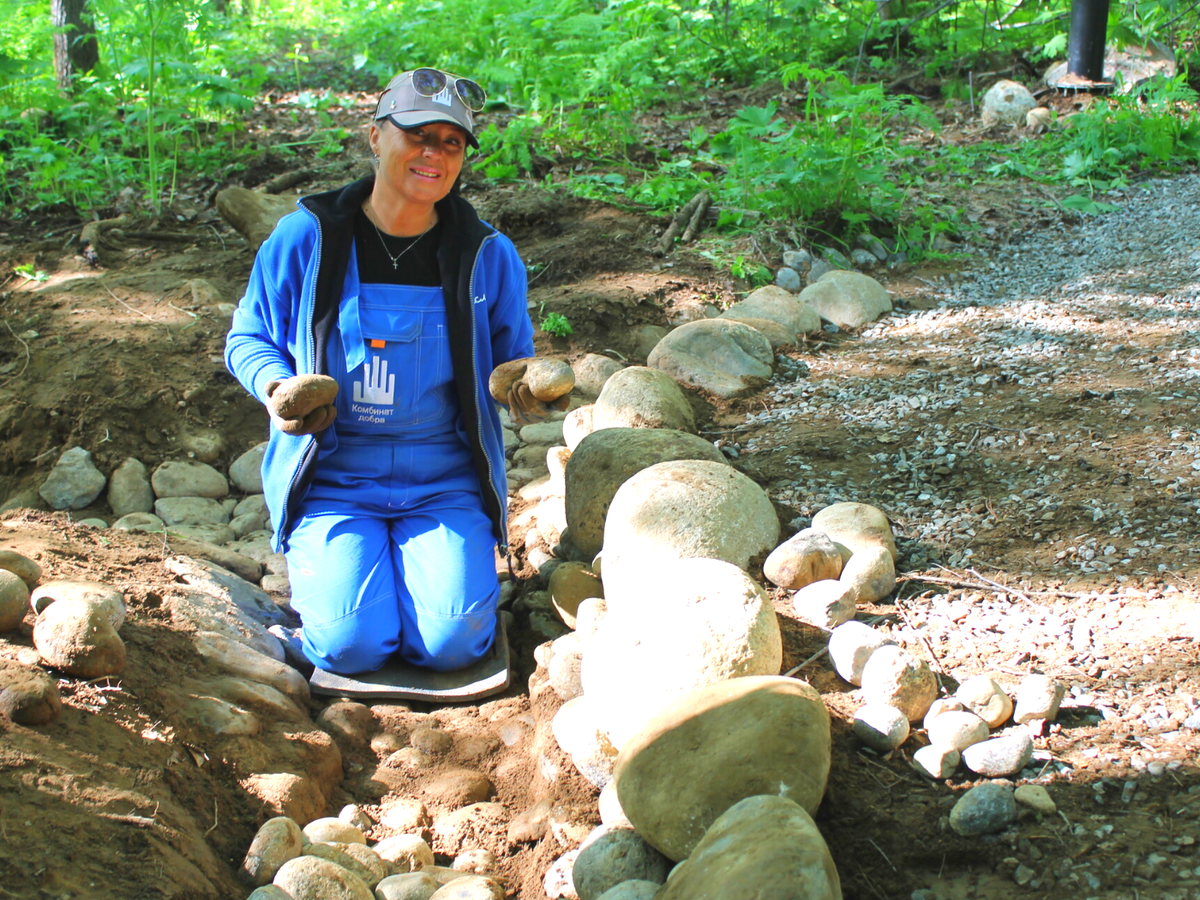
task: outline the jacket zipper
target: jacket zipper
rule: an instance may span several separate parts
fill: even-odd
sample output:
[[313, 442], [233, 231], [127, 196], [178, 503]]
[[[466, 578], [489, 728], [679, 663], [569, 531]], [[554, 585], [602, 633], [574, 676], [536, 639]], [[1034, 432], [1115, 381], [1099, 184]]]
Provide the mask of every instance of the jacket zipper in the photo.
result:
[[486, 244], [496, 235], [494, 233], [485, 237], [480, 244], [471, 271], [468, 292], [468, 297], [471, 313], [471, 352], [473, 375], [473, 386], [476, 411], [478, 440], [487, 462], [489, 487], [496, 501], [499, 514], [501, 534], [500, 553], [507, 558], [508, 550], [506, 517], [504, 513], [505, 505], [496, 488], [493, 464], [483, 433], [483, 414], [479, 394], [480, 376], [477, 357], [477, 338], [475, 304], [475, 278], [479, 262]]
[[[315, 371], [314, 351], [316, 344], [315, 328], [313, 314], [316, 298], [315, 281], [320, 271], [323, 248], [323, 235], [320, 221], [314, 212], [302, 203], [301, 208], [312, 217], [317, 227], [317, 264], [313, 270], [314, 285], [312, 293], [313, 301], [310, 305], [309, 316], [307, 323], [308, 337], [305, 349], [307, 371]], [[305, 470], [316, 447], [316, 439], [314, 435], [308, 435], [308, 443], [304, 450], [298, 463], [291, 476], [281, 511], [278, 534], [285, 534], [289, 517], [288, 512], [289, 502], [295, 491], [300, 474]]]

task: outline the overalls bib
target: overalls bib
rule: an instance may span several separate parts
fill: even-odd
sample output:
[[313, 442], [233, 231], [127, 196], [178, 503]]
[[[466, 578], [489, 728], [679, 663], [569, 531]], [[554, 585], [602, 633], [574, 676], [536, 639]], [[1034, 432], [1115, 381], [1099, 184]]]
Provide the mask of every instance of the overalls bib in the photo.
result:
[[305, 653], [316, 666], [346, 674], [376, 670], [396, 651], [409, 662], [441, 670], [461, 669], [488, 651], [495, 632], [495, 605], [500, 593], [494, 565], [495, 538], [483, 505], [469, 447], [460, 429], [460, 410], [454, 384], [443, 290], [435, 287], [363, 284], [355, 295], [344, 298], [339, 313], [339, 337], [330, 340], [327, 350], [328, 371], [338, 382], [335, 449], [321, 457], [287, 547], [293, 606], [302, 617]]

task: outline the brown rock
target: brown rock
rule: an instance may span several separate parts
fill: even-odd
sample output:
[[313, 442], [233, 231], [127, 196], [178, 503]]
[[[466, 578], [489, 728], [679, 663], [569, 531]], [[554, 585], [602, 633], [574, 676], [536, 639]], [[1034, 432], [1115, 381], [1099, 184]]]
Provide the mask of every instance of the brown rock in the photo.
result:
[[889, 705], [898, 709], [907, 716], [910, 722], [921, 720], [937, 697], [938, 687], [937, 680], [927, 663], [895, 645], [886, 645], [876, 650], [867, 661], [862, 674], [862, 693], [868, 703]]
[[16, 574], [0, 567], [0, 632], [9, 632], [20, 626], [29, 607], [30, 592], [25, 582]]
[[117, 634], [104, 608], [75, 600], [61, 600], [50, 605], [39, 617], [33, 631], [33, 642], [42, 658], [48, 665], [79, 677], [89, 679], [119, 674], [125, 668], [126, 656], [124, 643]]
[[286, 816], [301, 825], [321, 816], [324, 811], [327, 801], [319, 783], [315, 779], [290, 773], [271, 773], [267, 774], [256, 774], [240, 780], [240, 785], [251, 795], [262, 801], [267, 809], [278, 816]]
[[297, 198], [293, 195], [274, 195], [235, 186], [220, 191], [215, 198], [220, 215], [248, 240], [252, 250], [256, 251], [272, 232], [279, 219], [295, 211]]
[[317, 723], [335, 739], [351, 748], [361, 749], [369, 746], [371, 736], [375, 729], [375, 720], [370, 708], [363, 704], [351, 701], [336, 701], [325, 708], [317, 717]]
[[17, 724], [28, 726], [38, 726], [52, 723], [61, 714], [61, 700], [55, 683], [39, 669], [32, 669], [7, 660], [0, 660], [0, 714]]
[[575, 629], [578, 606], [583, 600], [591, 598], [602, 598], [604, 595], [602, 582], [595, 575], [588, 564], [579, 562], [564, 562], [556, 567], [551, 575], [548, 588], [552, 604], [562, 620], [569, 628]]
[[441, 818], [435, 823], [433, 849], [451, 856], [457, 855], [464, 848], [483, 848], [498, 854], [505, 852], [510, 814], [504, 806], [498, 803], [474, 803], [456, 810]]
[[817, 581], [839, 578], [843, 567], [842, 557], [832, 539], [822, 532], [809, 528], [801, 531], [773, 550], [764, 563], [764, 575], [775, 584], [788, 590], [798, 590]]
[[300, 856], [303, 848], [303, 839], [300, 826], [290, 818], [279, 816], [270, 819], [259, 828], [243, 861], [239, 875], [245, 882], [254, 886], [262, 886], [270, 883], [282, 865], [289, 860]]
[[281, 867], [273, 883], [282, 888], [295, 900], [374, 900], [373, 893], [362, 880], [345, 868], [330, 861], [309, 855], [290, 860]]
[[42, 569], [37, 563], [12, 550], [0, 550], [0, 568], [12, 572], [22, 579], [31, 591], [36, 587], [42, 575]]
[[493, 794], [493, 785], [489, 778], [480, 772], [458, 768], [433, 777], [423, 783], [423, 792], [431, 801], [455, 808], [479, 803], [488, 799]]

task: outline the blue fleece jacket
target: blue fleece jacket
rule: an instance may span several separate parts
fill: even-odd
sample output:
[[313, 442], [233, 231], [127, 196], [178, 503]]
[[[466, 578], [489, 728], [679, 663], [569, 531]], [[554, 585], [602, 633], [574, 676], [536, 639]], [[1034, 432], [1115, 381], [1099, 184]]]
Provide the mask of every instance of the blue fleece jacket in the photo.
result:
[[[325, 348], [330, 340], [339, 340], [336, 323], [339, 304], [358, 294], [356, 267], [347, 264], [353, 251], [351, 220], [374, 182], [366, 178], [344, 188], [302, 199], [300, 211], [284, 217], [258, 252], [246, 292], [234, 314], [224, 353], [228, 369], [262, 403], [267, 383], [305, 373], [326, 374]], [[497, 409], [486, 387], [490, 373], [496, 365], [533, 354], [533, 330], [526, 307], [526, 270], [510, 240], [478, 219], [470, 205], [455, 193], [437, 204], [446, 235], [438, 255], [447, 307], [452, 358], [462, 417], [460, 428], [472, 449], [486, 507], [503, 553], [507, 548], [506, 506], [507, 490], [502, 433]], [[272, 426], [262, 468], [265, 499], [275, 527], [274, 547], [285, 550], [292, 517], [319, 461], [337, 446], [337, 422], [318, 436], [289, 437]]]

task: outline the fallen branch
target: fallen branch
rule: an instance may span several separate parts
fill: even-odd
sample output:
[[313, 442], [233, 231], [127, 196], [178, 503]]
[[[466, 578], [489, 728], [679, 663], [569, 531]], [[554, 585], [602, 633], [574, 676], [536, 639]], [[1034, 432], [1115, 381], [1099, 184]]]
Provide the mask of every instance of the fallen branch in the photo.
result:
[[666, 255], [672, 247], [675, 239], [685, 227], [685, 223], [690, 223], [693, 215], [699, 205], [704, 201], [707, 210], [707, 204], [711, 202], [707, 191], [700, 191], [689, 200], [676, 214], [654, 250], [654, 255], [661, 257]]
[[16, 341], [20, 344], [24, 351], [25, 355], [24, 362], [19, 372], [9, 374], [5, 376], [14, 378], [19, 377], [24, 374], [30, 362], [31, 356], [30, 350], [28, 344], [19, 336], [13, 330], [6, 318], [4, 324], [6, 328]]
[[680, 239], [680, 243], [689, 244], [703, 226], [704, 219], [711, 201], [710, 195], [706, 192], [702, 192], [700, 199], [692, 214], [686, 229]]
[[299, 169], [279, 175], [265, 182], [262, 187], [265, 192], [271, 194], [278, 194], [311, 178], [314, 173], [308, 169]]
[[997, 588], [996, 583], [988, 584], [980, 582], [974, 582], [961, 578], [948, 578], [914, 573], [902, 575], [897, 578], [897, 582], [923, 582], [983, 591], [1011, 593], [1021, 595], [1052, 596], [1070, 599], [1088, 599], [1094, 597], [1095, 593], [1078, 593], [1053, 590], [1025, 590], [1001, 585]]

